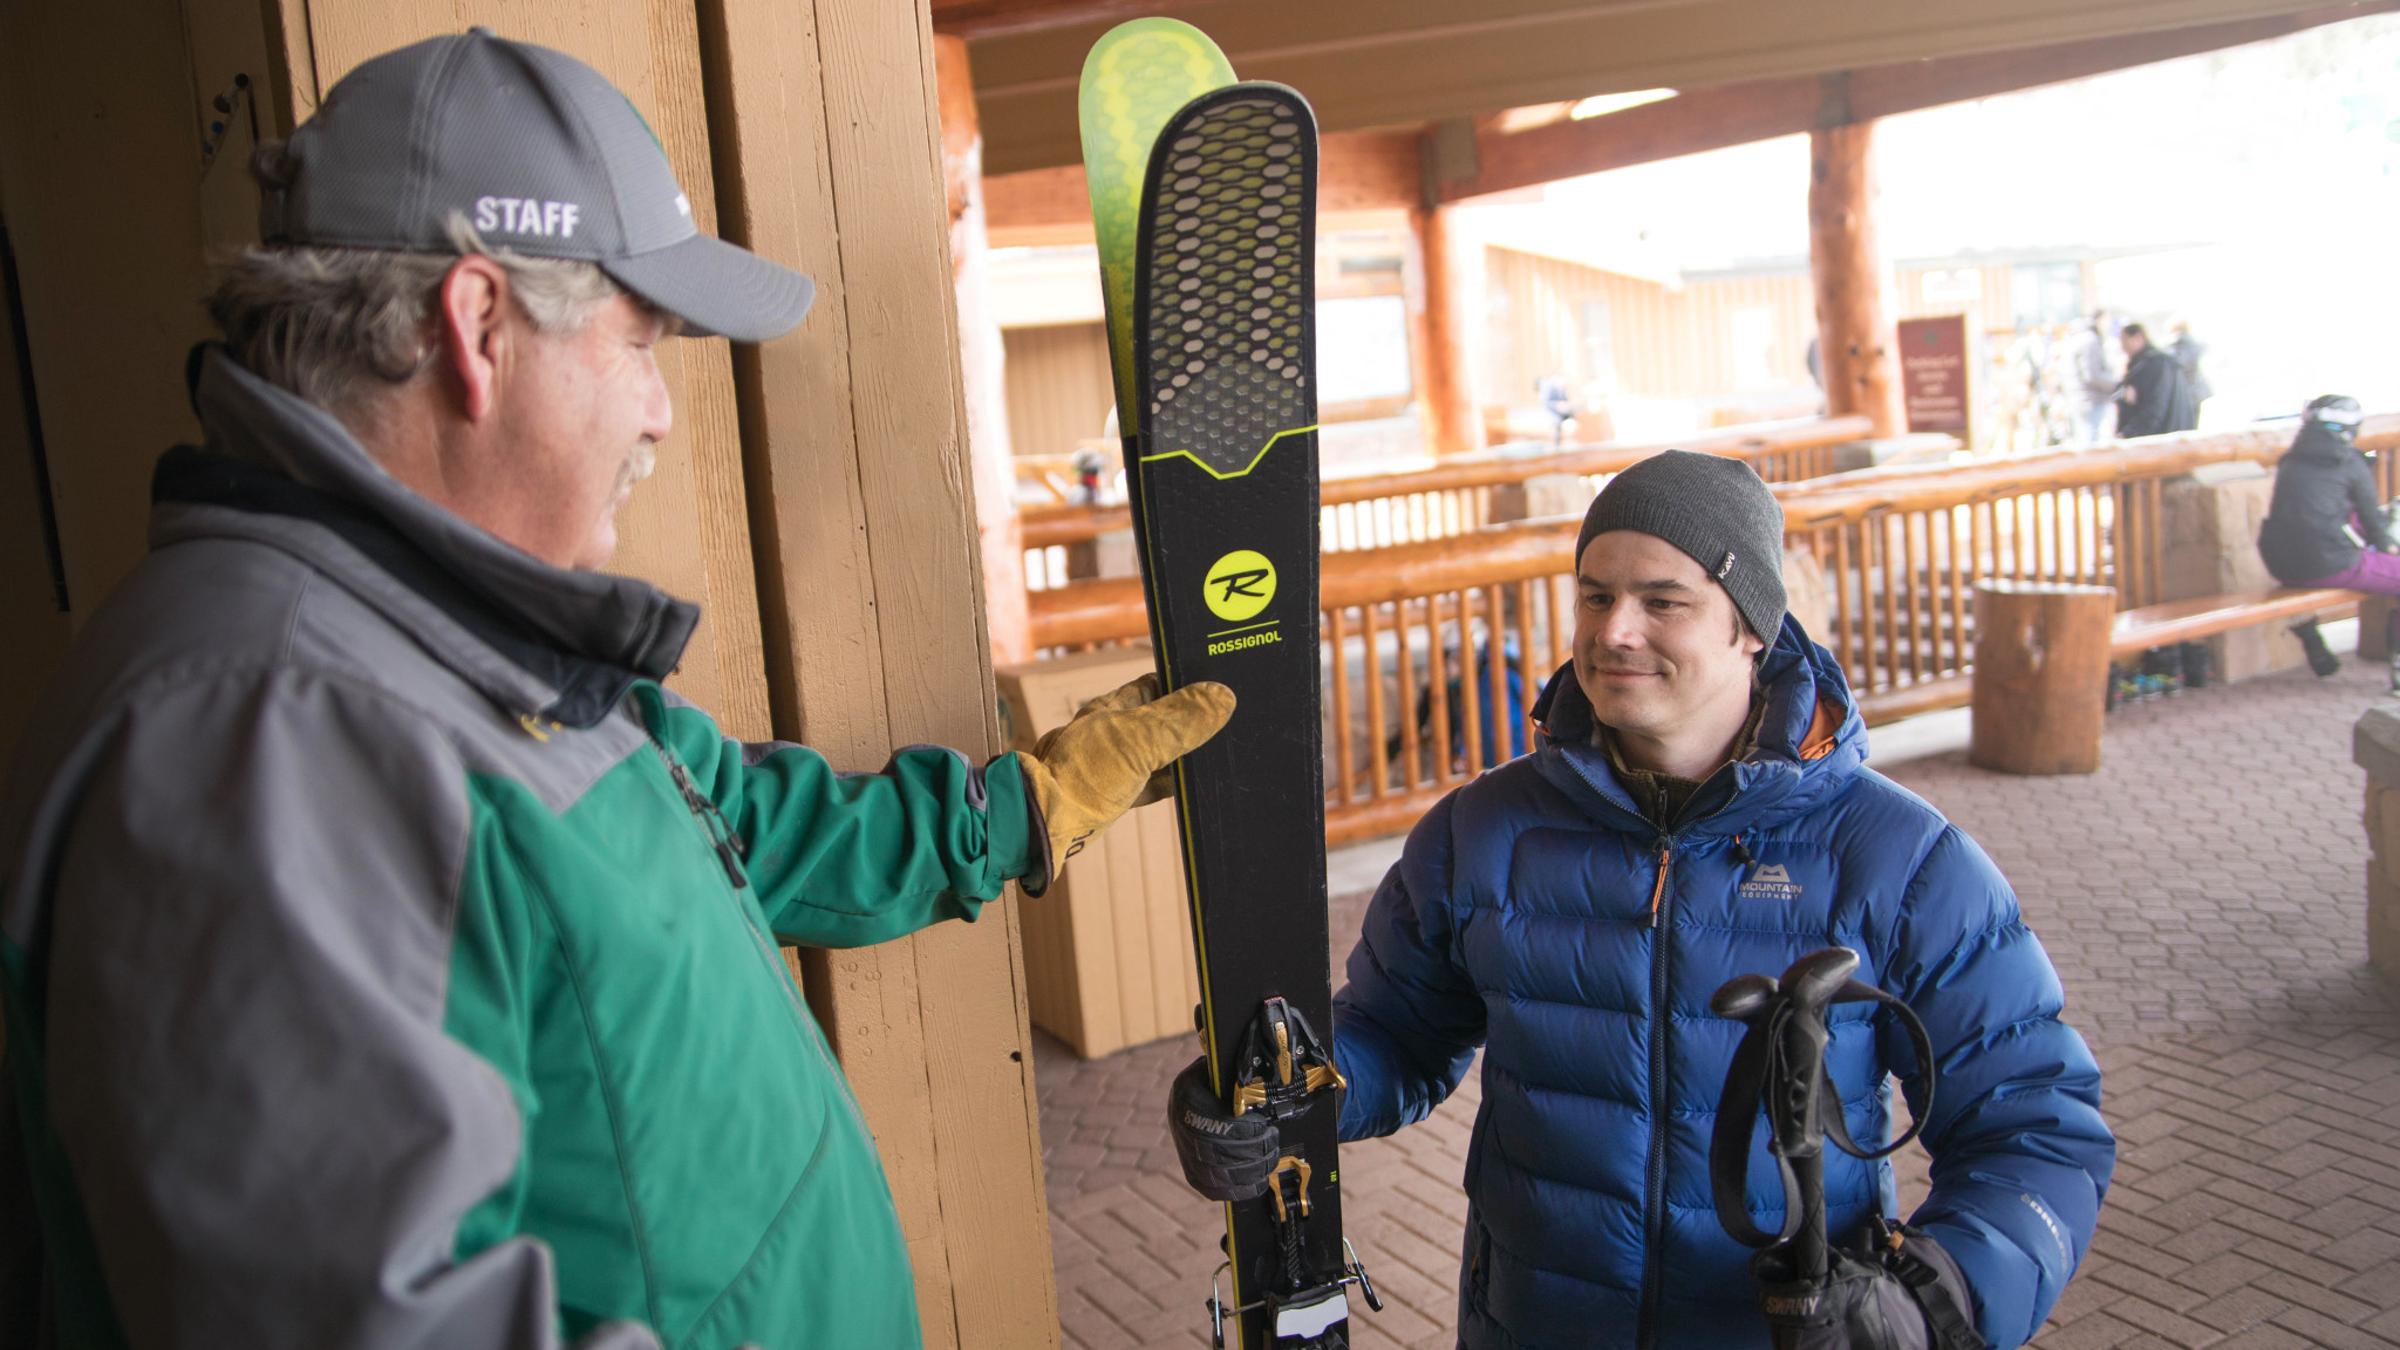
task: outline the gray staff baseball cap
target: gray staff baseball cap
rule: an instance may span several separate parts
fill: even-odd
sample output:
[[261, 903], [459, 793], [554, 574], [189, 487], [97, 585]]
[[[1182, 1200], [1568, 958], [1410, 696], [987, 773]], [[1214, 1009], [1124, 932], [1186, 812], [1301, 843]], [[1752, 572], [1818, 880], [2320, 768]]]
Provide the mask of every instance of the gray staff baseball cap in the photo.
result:
[[288, 141], [282, 164], [267, 169], [260, 233], [263, 242], [452, 253], [447, 220], [460, 212], [488, 245], [530, 255], [592, 262], [626, 289], [682, 320], [686, 334], [757, 342], [789, 332], [806, 313], [815, 289], [809, 277], [699, 231], [659, 141], [627, 97], [591, 67], [556, 50], [502, 39], [481, 26], [462, 34], [434, 38], [372, 58], [343, 77]]

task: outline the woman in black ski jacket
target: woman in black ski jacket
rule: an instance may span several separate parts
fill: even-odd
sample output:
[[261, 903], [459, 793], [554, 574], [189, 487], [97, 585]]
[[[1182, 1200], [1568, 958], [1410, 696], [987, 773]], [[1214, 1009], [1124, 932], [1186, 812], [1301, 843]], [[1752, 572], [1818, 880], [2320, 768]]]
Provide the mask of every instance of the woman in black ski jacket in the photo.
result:
[[2400, 542], [2395, 542], [2370, 463], [2353, 445], [2362, 410], [2355, 399], [2330, 394], [2309, 403], [2298, 438], [2278, 466], [2269, 513], [2259, 532], [2261, 560], [2278, 581], [2288, 586], [2339, 587], [2400, 595]]

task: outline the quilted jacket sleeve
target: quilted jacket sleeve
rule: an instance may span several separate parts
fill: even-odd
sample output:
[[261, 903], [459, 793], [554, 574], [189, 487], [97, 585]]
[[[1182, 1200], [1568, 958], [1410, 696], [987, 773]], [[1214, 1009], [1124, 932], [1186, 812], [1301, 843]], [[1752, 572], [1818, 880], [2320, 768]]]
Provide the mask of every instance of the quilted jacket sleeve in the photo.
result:
[[1451, 805], [1447, 799], [1421, 820], [1370, 904], [1359, 939], [1347, 961], [1348, 982], [1334, 1000], [1334, 1059], [1349, 1084], [1340, 1118], [1344, 1141], [1385, 1135], [1425, 1117], [1461, 1083], [1486, 1032], [1483, 1005], [1456, 956], [1449, 894]]
[[1913, 1217], [1956, 1259], [1972, 1289], [1979, 1331], [1994, 1347], [2016, 1347], [2036, 1333], [2087, 1249], [2115, 1161], [2115, 1142], [2099, 1111], [2099, 1069], [2080, 1035], [2059, 1019], [2065, 1001], [2059, 978], [2039, 941], [2021, 919], [2013, 892], [1990, 859], [1956, 827], [1946, 827], [1916, 871], [1902, 907], [1885, 986], [1912, 1006], [1924, 1024], [1940, 1071], [1930, 1107], [1908, 1037], [1889, 1016], [1880, 1031], [1885, 1061], [1898, 1073], [1933, 1160], [1930, 1195]]

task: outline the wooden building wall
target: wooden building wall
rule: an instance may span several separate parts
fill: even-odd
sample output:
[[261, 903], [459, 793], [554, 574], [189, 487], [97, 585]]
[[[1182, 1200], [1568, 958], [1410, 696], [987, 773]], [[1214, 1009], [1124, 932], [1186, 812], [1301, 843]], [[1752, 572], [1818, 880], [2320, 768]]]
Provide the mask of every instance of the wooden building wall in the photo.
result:
[[1105, 325], [1095, 322], [1006, 329], [1006, 393], [1011, 445], [1019, 455], [1053, 455], [1071, 453], [1081, 441], [1102, 436], [1115, 401]]
[[[1629, 396], [1662, 399], [1704, 399], [1735, 394], [1743, 385], [1732, 338], [1736, 313], [1750, 309], [1767, 316], [1770, 339], [1763, 362], [1764, 374], [1779, 382], [1807, 382], [1804, 353], [1815, 323], [1807, 273], [1743, 277], [1676, 287], [1557, 259], [1497, 248], [1490, 252], [1493, 330], [1485, 386], [1488, 400], [1512, 403], [1530, 402], [1537, 377], [1563, 372], [1578, 388], [1593, 381]], [[1594, 321], [1605, 322], [1606, 341], [1597, 340]]]
[[[207, 332], [199, 306], [209, 259], [255, 230], [248, 111], [216, 118], [208, 101], [243, 74], [258, 97], [260, 132], [276, 135], [360, 59], [417, 38], [483, 23], [586, 59], [624, 88], [661, 139], [700, 222], [814, 275], [820, 297], [798, 334], [758, 348], [685, 340], [661, 354], [678, 418], [655, 475], [625, 508], [617, 567], [704, 603], [704, 624], [673, 683], [739, 735], [805, 739], [844, 768], [874, 769], [895, 745], [934, 741], [979, 754], [998, 749], [990, 657], [985, 641], [929, 29], [924, 6], [861, 0], [99, 0], [0, 7], [0, 219], [17, 254], [30, 388], [0, 359], [0, 612], [14, 639], [0, 704], [16, 716], [20, 686], [39, 685], [65, 635], [142, 555], [149, 468], [162, 448], [195, 432], [181, 383], [184, 353]], [[930, 1347], [1018, 1347], [1058, 1342], [1014, 898], [984, 916], [862, 952], [801, 954], [805, 985], [875, 1133], [908, 1239]], [[38, 398], [70, 603], [63, 617], [27, 519], [40, 516], [19, 399]], [[231, 123], [223, 150], [203, 173], [202, 140], [212, 119]]]
[[[1816, 327], [1813, 294], [1806, 267], [1695, 279], [1679, 287], [1512, 249], [1490, 250], [1492, 335], [1483, 377], [1486, 401], [1528, 404], [1539, 376], [1563, 372], [1578, 388], [1595, 381], [1633, 397], [1706, 401], [1738, 398], [1763, 373], [1773, 385], [1806, 386], [1805, 352]], [[1895, 318], [1964, 312], [1975, 331], [2004, 330], [2014, 317], [2013, 268], [2004, 262], [1897, 266], [1891, 295]], [[1761, 314], [1768, 341], [1754, 368], [1745, 372], [1737, 355], [1736, 314]], [[1593, 341], [1586, 320], [1604, 316], [1608, 335], [1605, 344]], [[2086, 306], [2090, 266], [2084, 263]]]

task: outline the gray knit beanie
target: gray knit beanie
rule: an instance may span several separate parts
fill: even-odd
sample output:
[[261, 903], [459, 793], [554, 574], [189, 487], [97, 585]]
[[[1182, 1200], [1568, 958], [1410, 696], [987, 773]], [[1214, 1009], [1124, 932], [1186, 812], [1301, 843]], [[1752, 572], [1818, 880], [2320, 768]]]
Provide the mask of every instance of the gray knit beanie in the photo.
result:
[[1614, 530], [1633, 530], [1660, 538], [1689, 555], [1727, 591], [1749, 628], [1771, 646], [1779, 634], [1787, 603], [1781, 571], [1784, 527], [1782, 508], [1750, 465], [1737, 459], [1670, 449], [1640, 461], [1613, 477], [1589, 507], [1575, 546], [1577, 563], [1594, 536]]

